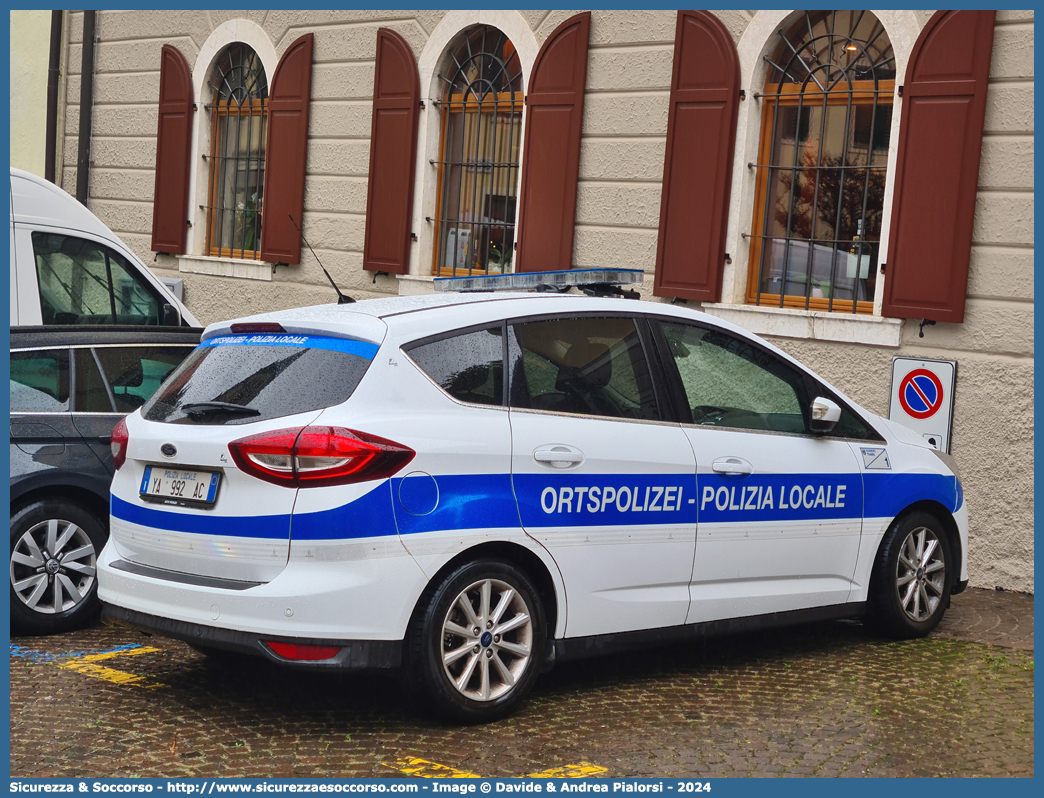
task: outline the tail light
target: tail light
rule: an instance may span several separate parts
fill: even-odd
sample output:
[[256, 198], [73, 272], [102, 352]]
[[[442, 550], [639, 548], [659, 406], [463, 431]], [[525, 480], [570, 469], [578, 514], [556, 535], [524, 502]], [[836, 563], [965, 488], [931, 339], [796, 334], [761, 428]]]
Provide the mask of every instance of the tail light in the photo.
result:
[[110, 438], [110, 447], [114, 463], [115, 469], [119, 470], [125, 463], [129, 438], [127, 425], [125, 419], [120, 420], [112, 432]]
[[306, 487], [348, 484], [390, 477], [410, 462], [416, 454], [413, 450], [400, 444], [369, 434], [338, 427], [311, 426], [302, 428], [291, 428], [262, 433], [228, 443], [229, 450], [236, 464], [242, 471], [265, 481], [290, 487]]

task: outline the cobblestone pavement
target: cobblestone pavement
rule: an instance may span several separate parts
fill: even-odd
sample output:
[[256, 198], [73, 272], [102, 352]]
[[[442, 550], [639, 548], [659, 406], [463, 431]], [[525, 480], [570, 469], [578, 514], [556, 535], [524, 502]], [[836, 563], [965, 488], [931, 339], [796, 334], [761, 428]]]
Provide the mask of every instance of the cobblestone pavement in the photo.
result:
[[878, 639], [856, 622], [838, 622], [560, 665], [541, 679], [530, 702], [513, 717], [488, 726], [455, 728], [428, 721], [401, 697], [394, 674], [323, 675], [282, 670], [259, 660], [209, 661], [182, 644], [121, 628], [98, 627], [63, 636], [13, 639], [11, 662], [11, 777], [161, 776], [166, 777], [262, 776], [281, 777], [447, 775], [517, 776], [554, 771], [575, 775], [636, 776], [1033, 776], [1033, 597], [972, 589], [956, 597], [944, 623], [929, 639], [903, 642]]

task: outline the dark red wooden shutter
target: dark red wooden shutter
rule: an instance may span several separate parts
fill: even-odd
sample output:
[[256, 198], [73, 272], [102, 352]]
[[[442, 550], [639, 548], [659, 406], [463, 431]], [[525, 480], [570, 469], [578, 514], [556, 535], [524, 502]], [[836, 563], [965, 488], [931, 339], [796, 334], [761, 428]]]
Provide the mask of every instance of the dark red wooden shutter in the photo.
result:
[[902, 108], [888, 250], [883, 316], [917, 318], [959, 323], [963, 321], [989, 70], [993, 39], [995, 11], [938, 11], [928, 22], [914, 46], [902, 90]]
[[302, 226], [303, 201], [306, 167], [308, 123], [314, 34], [309, 33], [296, 40], [283, 55], [270, 82], [261, 244], [261, 260], [294, 264], [300, 262], [301, 236], [294, 224]]
[[715, 302], [720, 300], [737, 121], [740, 74], [737, 50], [728, 31], [716, 17], [705, 11], [680, 11], [677, 21], [655, 273], [654, 295]]
[[517, 267], [519, 271], [565, 270], [572, 266], [572, 258], [584, 96], [591, 14], [586, 11], [563, 22], [544, 43], [537, 56], [529, 82], [526, 100], [526, 120], [520, 195]]
[[189, 184], [193, 112], [193, 85], [191, 71], [185, 58], [175, 46], [167, 44], [161, 49], [160, 79], [152, 237], [151, 251], [173, 254], [185, 253], [188, 222]]
[[411, 49], [403, 36], [391, 30], [382, 28], [377, 31], [376, 61], [371, 129], [363, 269], [399, 274], [407, 274], [409, 262], [420, 95], [420, 82], [417, 64]]

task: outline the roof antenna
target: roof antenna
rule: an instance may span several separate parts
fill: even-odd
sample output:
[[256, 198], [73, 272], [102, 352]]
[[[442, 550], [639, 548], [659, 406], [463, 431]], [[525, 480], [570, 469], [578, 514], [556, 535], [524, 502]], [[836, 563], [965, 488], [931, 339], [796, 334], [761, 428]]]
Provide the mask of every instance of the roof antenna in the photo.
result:
[[302, 240], [308, 248], [338, 295], [338, 300], [337, 304], [345, 304], [354, 303], [356, 300], [343, 294], [336, 285], [329, 273], [322, 264], [318, 257], [305, 238], [301, 229], [293, 219], [292, 215], [288, 214], [290, 220], [301, 236]]

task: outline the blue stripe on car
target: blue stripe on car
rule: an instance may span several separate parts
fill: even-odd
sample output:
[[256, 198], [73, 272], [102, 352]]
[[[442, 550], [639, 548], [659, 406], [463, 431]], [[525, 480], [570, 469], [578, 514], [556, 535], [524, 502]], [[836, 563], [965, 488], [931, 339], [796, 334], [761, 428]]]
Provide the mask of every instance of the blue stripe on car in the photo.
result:
[[271, 539], [288, 539], [290, 527], [290, 514], [259, 516], [221, 516], [208, 511], [173, 512], [130, 503], [110, 494], [110, 513], [115, 518], [146, 527], [168, 531], [231, 537], [245, 537]]
[[213, 337], [202, 341], [198, 347], [203, 348], [219, 346], [276, 346], [321, 349], [346, 353], [372, 360], [380, 346], [370, 342], [335, 337], [281, 333], [256, 333], [252, 334], [229, 335]]
[[531, 528], [549, 527], [626, 526], [695, 523], [697, 518], [697, 486], [695, 475], [691, 472], [678, 474], [514, 474], [514, 485], [523, 526]]
[[963, 502], [963, 492], [955, 477], [933, 474], [862, 473], [862, 480], [855, 474], [752, 475], [741, 479], [701, 474], [697, 480], [691, 473], [650, 475], [557, 475], [517, 474], [455, 475], [437, 476], [439, 500], [434, 510], [422, 515], [408, 512], [397, 499], [403, 477], [384, 481], [356, 500], [326, 511], [265, 516], [223, 516], [204, 511], [175, 512], [133, 504], [111, 496], [112, 517], [147, 527], [170, 531], [236, 537], [306, 540], [338, 540], [452, 530], [516, 528], [520, 525], [531, 528], [679, 524], [769, 521], [808, 521], [850, 518], [891, 518], [916, 501], [933, 500], [956, 511]]
[[381, 483], [362, 497], [339, 507], [320, 512], [261, 516], [224, 516], [202, 511], [178, 513], [135, 505], [111, 495], [110, 513], [115, 518], [146, 527], [168, 531], [232, 537], [309, 540], [344, 539], [396, 535], [396, 526], [392, 515], [387, 483]]
[[881, 473], [863, 473], [866, 496], [864, 518], [891, 518], [915, 502], [926, 500], [936, 501], [949, 510], [954, 511], [959, 507], [957, 481], [953, 476], [939, 474], [919, 473], [909, 474], [881, 472]]
[[[437, 477], [439, 503], [432, 512], [422, 515], [410, 513], [397, 498], [393, 500], [399, 531], [404, 535], [446, 530], [489, 528], [518, 528], [520, 523], [509, 473], [483, 475], [446, 475]], [[405, 481], [407, 489], [415, 477], [391, 479], [392, 497], [399, 497]]]

